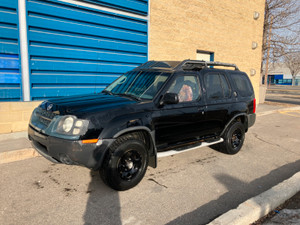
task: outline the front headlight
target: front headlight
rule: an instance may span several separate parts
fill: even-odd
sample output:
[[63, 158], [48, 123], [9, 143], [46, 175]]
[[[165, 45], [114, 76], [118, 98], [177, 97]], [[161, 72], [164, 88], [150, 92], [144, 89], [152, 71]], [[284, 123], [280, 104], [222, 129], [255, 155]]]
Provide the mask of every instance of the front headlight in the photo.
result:
[[74, 123], [74, 118], [70, 117], [67, 117], [64, 121], [62, 127], [64, 132], [68, 133], [72, 128]]
[[55, 131], [58, 133], [66, 135], [74, 135], [78, 136], [79, 135], [83, 135], [87, 132], [88, 128], [89, 122], [88, 120], [78, 119], [74, 116], [62, 116], [59, 121]]

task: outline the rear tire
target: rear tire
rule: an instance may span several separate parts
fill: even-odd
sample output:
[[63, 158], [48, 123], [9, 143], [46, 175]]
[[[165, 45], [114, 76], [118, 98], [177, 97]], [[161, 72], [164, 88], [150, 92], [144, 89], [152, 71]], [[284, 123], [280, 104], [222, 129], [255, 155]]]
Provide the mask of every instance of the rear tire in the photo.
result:
[[143, 141], [139, 139], [139, 135], [132, 134], [128, 134], [118, 138], [112, 145], [109, 150], [106, 156], [103, 164], [99, 172], [102, 179], [107, 185], [114, 189], [118, 191], [122, 191], [127, 190], [137, 185], [141, 181], [145, 174], [148, 164], [148, 153], [145, 145]]
[[245, 130], [244, 125], [240, 122], [236, 122], [232, 124], [231, 124], [229, 128], [226, 131], [223, 137], [224, 141], [220, 146], [223, 151], [229, 154], [235, 154], [239, 152], [243, 145], [245, 137]]

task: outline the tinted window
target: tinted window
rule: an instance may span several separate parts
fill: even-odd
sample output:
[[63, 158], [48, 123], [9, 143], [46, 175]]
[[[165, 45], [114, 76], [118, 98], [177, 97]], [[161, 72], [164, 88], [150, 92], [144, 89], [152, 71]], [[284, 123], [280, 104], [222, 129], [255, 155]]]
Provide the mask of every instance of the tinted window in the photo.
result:
[[223, 94], [225, 98], [229, 98], [231, 93], [229, 85], [224, 75], [219, 75], [221, 85], [223, 90]]
[[195, 76], [189, 75], [185, 75], [187, 76], [178, 76], [172, 83], [172, 84], [167, 92], [171, 93], [175, 93], [178, 94], [179, 100], [179, 102], [187, 102], [197, 100], [200, 94], [200, 92], [198, 80]]
[[253, 90], [250, 82], [247, 76], [243, 74], [231, 74], [231, 77], [237, 89], [238, 93], [239, 94], [244, 97], [249, 96], [251, 96], [253, 94]]
[[207, 73], [209, 74], [205, 74], [204, 79], [208, 99], [213, 100], [217, 100], [227, 98], [229, 98], [231, 93], [229, 85], [224, 75], [215, 73]]
[[125, 94], [132, 95], [144, 99], [153, 99], [156, 94], [160, 89], [169, 76], [169, 74], [158, 72], [148, 71], [150, 72], [142, 71], [130, 71], [120, 77], [114, 82], [104, 90], [109, 91], [113, 94]]

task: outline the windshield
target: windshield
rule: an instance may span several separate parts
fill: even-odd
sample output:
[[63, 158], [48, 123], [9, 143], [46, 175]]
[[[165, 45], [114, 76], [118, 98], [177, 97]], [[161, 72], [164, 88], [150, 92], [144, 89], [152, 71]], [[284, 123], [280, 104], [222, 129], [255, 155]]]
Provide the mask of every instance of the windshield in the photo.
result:
[[110, 94], [121, 95], [126, 95], [134, 97], [140, 99], [147, 99], [152, 100], [167, 79], [169, 75], [168, 73], [155, 72], [151, 71], [130, 71], [120, 77], [114, 82], [105, 89], [104, 92], [109, 92]]

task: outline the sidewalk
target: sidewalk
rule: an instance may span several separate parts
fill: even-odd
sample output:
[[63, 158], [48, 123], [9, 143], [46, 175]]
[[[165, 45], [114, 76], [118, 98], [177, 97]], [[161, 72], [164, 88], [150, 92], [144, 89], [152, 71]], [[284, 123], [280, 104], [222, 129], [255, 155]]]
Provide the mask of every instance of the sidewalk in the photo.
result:
[[[282, 207], [288, 209], [288, 205], [279, 206], [288, 200], [291, 201], [293, 196], [300, 191], [300, 171], [291, 178], [275, 186], [269, 190], [239, 205], [238, 208], [231, 210], [212, 221], [210, 224], [217, 225], [226, 224], [265, 224], [270, 225], [272, 221], [268, 221], [272, 214], [276, 214], [282, 216], [286, 221], [287, 219], [285, 212], [281, 210]], [[0, 134], [0, 164], [7, 163], [11, 163], [17, 161], [39, 156], [39, 154], [32, 148], [27, 136], [27, 132], [16, 132], [18, 133], [4, 134]], [[257, 115], [258, 117], [286, 110], [300, 110], [300, 106], [281, 104], [260, 104], [257, 108]], [[293, 201], [296, 209], [300, 210], [300, 201]], [[288, 211], [289, 215], [294, 212]]]
[[1, 134], [0, 137], [0, 164], [4, 163], [8, 163], [26, 159], [39, 156], [39, 155], [31, 146], [30, 142], [27, 137], [27, 132], [18, 132], [14, 133], [6, 134]]

